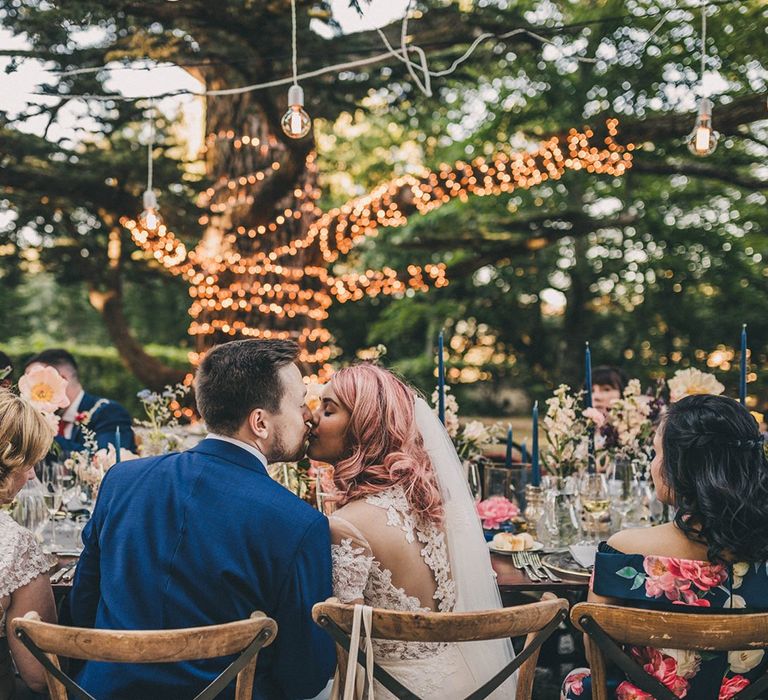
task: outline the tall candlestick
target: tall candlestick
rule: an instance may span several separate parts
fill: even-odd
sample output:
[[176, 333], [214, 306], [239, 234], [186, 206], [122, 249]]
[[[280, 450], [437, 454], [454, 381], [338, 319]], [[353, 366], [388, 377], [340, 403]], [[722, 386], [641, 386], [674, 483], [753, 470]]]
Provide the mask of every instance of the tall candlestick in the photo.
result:
[[438, 348], [438, 415], [441, 422], [445, 425], [445, 373], [443, 353], [444, 353], [444, 331], [441, 330], [439, 335]]
[[746, 394], [747, 372], [747, 325], [743, 323], [741, 337], [740, 375], [739, 392], [739, 398], [740, 402], [744, 407], [746, 404]]
[[[592, 375], [591, 352], [589, 342], [586, 342], [585, 353], [585, 407], [589, 408], [593, 406], [592, 388]], [[595, 429], [593, 424], [588, 429], [588, 460], [587, 467], [589, 473], [595, 473]]]
[[513, 441], [513, 434], [512, 429], [513, 428], [509, 427], [507, 433], [505, 464], [506, 468], [511, 468], [513, 461], [512, 457]]
[[538, 443], [538, 415], [539, 411], [538, 404], [538, 400], [534, 404], [532, 416], [532, 449], [531, 462], [532, 466], [531, 477], [531, 482], [533, 486], [538, 487], [540, 483], [539, 448]]
[[116, 463], [119, 463], [121, 460], [121, 438], [119, 425], [116, 429], [115, 436]]

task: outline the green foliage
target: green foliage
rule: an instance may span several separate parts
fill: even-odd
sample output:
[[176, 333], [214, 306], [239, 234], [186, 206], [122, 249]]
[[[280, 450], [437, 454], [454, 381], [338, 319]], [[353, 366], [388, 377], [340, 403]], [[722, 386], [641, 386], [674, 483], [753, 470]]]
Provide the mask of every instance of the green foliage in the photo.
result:
[[[136, 394], [144, 388], [126, 369], [114, 348], [101, 345], [88, 345], [80, 342], [59, 344], [71, 353], [77, 361], [82, 384], [86, 391], [117, 401], [123, 405], [134, 418], [144, 418], [144, 410]], [[52, 346], [48, 339], [43, 337], [33, 337], [26, 340], [18, 339], [8, 343], [0, 344], [0, 350], [4, 351], [11, 358], [14, 367], [13, 378], [16, 383], [22, 373], [24, 363], [34, 354]], [[186, 351], [173, 347], [154, 345], [148, 345], [146, 350], [171, 366], [183, 369], [189, 366]]]

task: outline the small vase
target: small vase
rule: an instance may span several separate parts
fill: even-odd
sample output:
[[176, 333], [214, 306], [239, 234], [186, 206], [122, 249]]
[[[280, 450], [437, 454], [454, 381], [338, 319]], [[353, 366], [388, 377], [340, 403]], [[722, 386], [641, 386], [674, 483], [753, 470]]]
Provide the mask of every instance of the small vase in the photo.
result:
[[525, 490], [526, 505], [524, 515], [527, 525], [527, 531], [534, 539], [538, 539], [538, 530], [540, 521], [544, 513], [544, 489], [528, 484]]
[[576, 491], [572, 476], [554, 480], [550, 488], [546, 491], [544, 499], [543, 515], [540, 521], [540, 535], [549, 547], [555, 549], [565, 548], [577, 541], [579, 534], [579, 526], [576, 503]]

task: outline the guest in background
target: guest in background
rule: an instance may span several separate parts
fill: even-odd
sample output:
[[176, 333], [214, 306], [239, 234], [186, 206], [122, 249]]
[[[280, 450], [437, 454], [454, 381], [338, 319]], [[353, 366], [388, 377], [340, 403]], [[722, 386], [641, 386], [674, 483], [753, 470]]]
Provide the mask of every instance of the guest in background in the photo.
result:
[[76, 359], [64, 349], [47, 349], [29, 359], [25, 366], [25, 373], [38, 366], [52, 366], [67, 382], [67, 397], [71, 404], [62, 412], [58, 435], [55, 440], [65, 452], [79, 451], [85, 448], [84, 426], [94, 434], [98, 448], [106, 448], [110, 443], [115, 444], [117, 431], [119, 428], [121, 447], [132, 451], [136, 450], [131, 418], [126, 409], [116, 402], [86, 392], [80, 382]]
[[[16, 523], [6, 511], [0, 511], [0, 699], [20, 699], [22, 691], [44, 692], [46, 686], [43, 668], [17, 638], [7, 636], [6, 623], [33, 610], [38, 612], [44, 621], [56, 623], [56, 611], [48, 571], [55, 563], [55, 559], [45, 555], [33, 533]], [[52, 430], [42, 415], [26, 401], [6, 389], [0, 389], [0, 504], [10, 503], [28, 480], [34, 478], [34, 465], [46, 455], [53, 437]], [[27, 689], [20, 685], [14, 677], [14, 663]]]
[[592, 398], [594, 408], [606, 414], [613, 403], [621, 398], [628, 381], [625, 372], [619, 368], [608, 366], [599, 366], [592, 371]]
[[4, 352], [0, 351], [0, 388], [4, 388], [7, 389], [11, 387], [13, 383], [13, 368], [11, 359]]
[[[678, 612], [720, 612], [724, 610], [763, 611], [768, 607], [768, 461], [759, 427], [747, 409], [732, 399], [713, 395], [694, 395], [671, 404], [654, 438], [655, 455], [650, 470], [659, 501], [677, 508], [674, 521], [651, 528], [625, 529], [599, 545], [588, 599], [593, 602]], [[762, 650], [704, 653], [638, 645], [629, 649], [634, 659], [676, 695], [697, 700], [719, 700], [729, 698], [761, 677], [768, 666], [768, 659]], [[561, 697], [565, 700], [587, 700], [592, 697], [589, 669], [575, 669], [565, 679]], [[609, 680], [609, 697], [626, 700], [650, 697], [617, 672]]]

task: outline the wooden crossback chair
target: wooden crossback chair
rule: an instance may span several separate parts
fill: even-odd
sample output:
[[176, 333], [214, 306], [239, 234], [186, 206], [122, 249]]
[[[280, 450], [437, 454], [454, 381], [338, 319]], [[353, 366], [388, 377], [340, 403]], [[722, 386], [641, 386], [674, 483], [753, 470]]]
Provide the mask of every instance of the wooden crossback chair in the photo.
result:
[[184, 629], [141, 631], [96, 630], [62, 626], [42, 622], [38, 614], [34, 611], [11, 621], [11, 631], [44, 667], [51, 700], [67, 700], [68, 696], [80, 700], [96, 700], [61, 670], [58, 655], [75, 659], [123, 663], [167, 663], [207, 659], [239, 654], [194, 700], [211, 700], [217, 696], [237, 677], [235, 700], [251, 700], [257, 659], [260, 650], [274, 641], [277, 631], [277, 623], [260, 612], [255, 612], [247, 619], [224, 624]]
[[[517, 700], [528, 700], [531, 696], [534, 673], [541, 645], [567, 616], [568, 602], [546, 593], [545, 598], [539, 602], [510, 608], [468, 613], [442, 613], [426, 612], [418, 613], [373, 609], [371, 638], [378, 639], [419, 642], [464, 642], [507, 638], [527, 635], [525, 646], [513, 661], [477, 690], [468, 696], [465, 700], [480, 700], [487, 697], [518, 669]], [[354, 606], [339, 603], [337, 599], [331, 598], [323, 603], [316, 604], [313, 609], [313, 619], [324, 628], [339, 646], [349, 652]], [[374, 662], [373, 675], [388, 691], [401, 700], [420, 700], [420, 698]], [[366, 665], [365, 653], [359, 649], [357, 661], [364, 669]]]
[[[578, 603], [571, 611], [571, 620], [576, 627], [587, 635], [586, 642], [592, 677], [592, 700], [608, 700], [606, 669], [607, 660], [619, 667], [635, 685], [658, 700], [677, 700], [677, 696], [643, 669], [620, 645], [624, 644], [660, 648], [703, 651], [730, 651], [764, 649], [768, 648], [768, 613], [756, 614], [702, 614], [639, 609], [593, 603]], [[734, 695], [731, 700], [755, 700], [761, 697], [768, 697], [768, 670], [766, 673], [740, 692]]]

